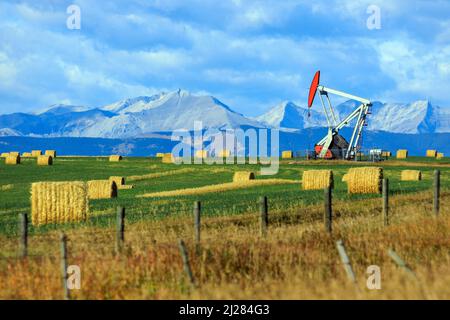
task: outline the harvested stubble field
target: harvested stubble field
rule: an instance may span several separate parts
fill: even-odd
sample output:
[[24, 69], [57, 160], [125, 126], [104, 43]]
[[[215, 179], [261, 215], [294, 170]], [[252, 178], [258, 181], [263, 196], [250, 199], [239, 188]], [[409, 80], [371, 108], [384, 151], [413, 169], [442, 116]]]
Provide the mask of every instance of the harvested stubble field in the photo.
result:
[[[18, 166], [0, 165], [0, 185], [14, 185], [0, 192], [0, 298], [62, 299], [59, 257], [59, 232], [64, 231], [68, 236], [69, 264], [79, 265], [82, 273], [81, 291], [71, 291], [74, 299], [132, 299], [225, 298], [288, 299], [339, 298], [399, 299], [428, 298], [450, 299], [450, 178], [450, 163], [419, 158], [376, 164], [384, 168], [384, 176], [390, 179], [391, 225], [383, 228], [380, 195], [348, 194], [342, 177], [354, 163], [315, 162], [283, 163], [278, 175], [265, 177], [257, 175], [256, 179], [279, 179], [300, 180], [303, 170], [332, 169], [334, 174], [333, 235], [323, 232], [323, 191], [304, 191], [299, 184], [267, 185], [202, 195], [144, 198], [137, 195], [231, 182], [235, 171], [259, 171], [259, 167], [250, 165], [196, 166], [179, 166], [161, 163], [161, 159], [127, 158], [120, 162], [109, 162], [107, 158], [58, 158], [52, 167], [39, 167], [31, 160], [26, 159]], [[134, 189], [120, 190], [117, 199], [90, 200], [90, 218], [84, 223], [30, 227], [29, 258], [18, 260], [17, 213], [30, 213], [30, 184], [37, 181], [100, 180], [111, 176], [133, 177]], [[119, 256], [114, 254], [116, 207], [120, 205], [126, 208], [125, 251]], [[357, 288], [347, 280], [334, 243], [339, 239], [343, 240], [357, 277]], [[441, 217], [433, 217], [431, 189], [434, 164], [441, 170]], [[269, 231], [266, 239], [259, 237], [258, 198], [264, 195], [269, 198]], [[197, 288], [191, 288], [185, 276], [177, 242], [180, 238], [186, 241]], [[195, 200], [202, 201], [202, 229], [200, 250], [195, 249], [192, 210]], [[366, 288], [366, 268], [371, 265], [379, 265], [382, 273], [382, 289], [371, 291]], [[389, 248], [394, 249], [417, 274], [418, 282], [394, 264], [387, 254]], [[404, 168], [423, 171], [423, 181], [400, 181], [400, 173]]]

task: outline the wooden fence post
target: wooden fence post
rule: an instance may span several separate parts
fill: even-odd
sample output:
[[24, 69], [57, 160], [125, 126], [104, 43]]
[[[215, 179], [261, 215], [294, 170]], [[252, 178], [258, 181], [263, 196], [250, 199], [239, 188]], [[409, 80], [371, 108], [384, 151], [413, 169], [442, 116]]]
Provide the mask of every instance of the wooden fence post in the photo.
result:
[[400, 256], [398, 256], [396, 252], [391, 249], [389, 249], [388, 252], [388, 254], [395, 263], [400, 267], [407, 273], [415, 279], [417, 280], [417, 277], [413, 270], [408, 266]]
[[189, 258], [186, 247], [183, 240], [180, 239], [179, 242], [179, 246], [180, 252], [182, 257], [184, 270], [189, 280], [191, 285], [195, 287], [196, 286], [191, 268], [189, 260]]
[[269, 223], [268, 218], [268, 200], [266, 196], [260, 198], [260, 231], [261, 237], [265, 237], [267, 236], [268, 224]]
[[68, 265], [67, 260], [67, 236], [63, 233], [60, 234], [60, 238], [61, 244], [60, 242], [61, 250], [61, 270], [63, 285], [63, 294], [64, 300], [70, 300], [70, 293], [67, 284], [68, 277], [67, 270]]
[[121, 207], [118, 207], [117, 210], [116, 232], [116, 253], [120, 253], [122, 250], [124, 241], [125, 225], [125, 208]]
[[19, 215], [19, 234], [20, 238], [19, 243], [19, 253], [20, 257], [24, 258], [27, 256], [28, 252], [28, 215], [25, 213], [23, 213]]
[[356, 278], [351, 265], [350, 260], [347, 254], [343, 243], [342, 240], [340, 240], [336, 242], [337, 249], [339, 253], [342, 262], [345, 270], [350, 281], [356, 284]]
[[194, 219], [195, 235], [195, 239], [197, 246], [200, 245], [201, 235], [201, 203], [200, 201], [196, 201], [195, 203], [194, 201], [194, 210], [193, 208], [194, 214]]
[[434, 177], [433, 190], [434, 188], [433, 197], [433, 211], [436, 216], [440, 215], [439, 214], [440, 206], [440, 170], [435, 170], [434, 173]]
[[384, 178], [382, 182], [382, 189], [383, 209], [382, 207], [383, 216], [384, 226], [388, 226], [390, 222], [389, 219], [389, 179]]
[[329, 186], [324, 189], [324, 223], [326, 232], [331, 233], [332, 231], [332, 190], [331, 186]]

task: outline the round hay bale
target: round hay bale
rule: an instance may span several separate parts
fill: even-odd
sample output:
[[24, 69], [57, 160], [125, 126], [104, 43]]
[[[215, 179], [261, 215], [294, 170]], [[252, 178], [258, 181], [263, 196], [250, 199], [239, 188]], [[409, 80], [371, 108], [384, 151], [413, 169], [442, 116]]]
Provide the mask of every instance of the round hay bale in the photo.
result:
[[334, 187], [333, 172], [332, 170], [308, 170], [303, 172], [302, 183], [303, 190], [322, 190], [327, 187]]
[[253, 172], [241, 171], [240, 172], [236, 172], [234, 173], [233, 182], [238, 182], [254, 180], [255, 179], [255, 175]]
[[164, 153], [157, 153], [156, 156], [158, 158], [162, 158], [164, 155]]
[[42, 155], [42, 151], [40, 150], [32, 150], [32, 157], [37, 157]]
[[421, 171], [417, 170], [403, 170], [401, 173], [401, 181], [418, 181], [422, 180], [422, 175]]
[[196, 157], [199, 158], [207, 158], [208, 156], [208, 151], [204, 150], [197, 150], [196, 153]]
[[109, 161], [112, 162], [118, 162], [122, 160], [122, 156], [120, 155], [112, 155], [109, 157]]
[[117, 176], [112, 176], [108, 179], [111, 181], [114, 181], [116, 184], [118, 189], [121, 189], [124, 185], [125, 187], [125, 177]]
[[348, 185], [348, 192], [352, 194], [372, 194], [370, 193], [380, 194], [382, 190], [383, 169], [379, 167], [361, 167], [359, 168], [353, 168], [349, 170], [347, 174], [348, 176], [347, 187]]
[[408, 156], [408, 150], [400, 149], [402, 150], [398, 150], [396, 156], [397, 159], [406, 159]]
[[115, 182], [110, 180], [92, 180], [87, 182], [88, 196], [89, 199], [105, 199], [116, 198], [117, 196], [117, 190], [118, 190], [117, 186]]
[[426, 157], [436, 158], [437, 154], [437, 150], [427, 150], [426, 153]]
[[37, 161], [37, 165], [42, 166], [48, 166], [53, 165], [53, 158], [51, 156], [45, 155], [40, 155], [42, 156], [38, 156]]
[[8, 165], [16, 165], [20, 164], [20, 156], [18, 155], [9, 155], [9, 156], [5, 158], [5, 164]]
[[55, 157], [56, 159], [56, 151], [54, 150], [46, 150], [45, 153], [45, 155], [50, 156], [54, 159]]
[[14, 156], [20, 156], [20, 153], [18, 152], [11, 152], [7, 155]]
[[9, 156], [9, 153], [1, 153], [0, 157], [5, 158]]
[[162, 163], [170, 164], [174, 163], [174, 158], [172, 154], [173, 153], [166, 153], [162, 158]]
[[438, 159], [439, 160], [444, 158], [444, 153], [438, 153], [436, 159]]
[[293, 157], [293, 151], [287, 150], [289, 151], [283, 151], [282, 154], [282, 159], [292, 159]]
[[32, 154], [29, 152], [25, 152], [21, 155], [23, 156], [21, 157], [28, 158], [32, 157]]
[[230, 157], [231, 153], [231, 152], [232, 151], [228, 150], [224, 149], [226, 150], [220, 150], [219, 155], [219, 157], [223, 158]]
[[87, 193], [87, 186], [85, 182], [73, 181], [68, 182], [40, 182], [32, 183], [31, 190], [31, 204], [32, 224], [36, 226], [47, 224], [64, 223], [86, 220], [89, 209]]

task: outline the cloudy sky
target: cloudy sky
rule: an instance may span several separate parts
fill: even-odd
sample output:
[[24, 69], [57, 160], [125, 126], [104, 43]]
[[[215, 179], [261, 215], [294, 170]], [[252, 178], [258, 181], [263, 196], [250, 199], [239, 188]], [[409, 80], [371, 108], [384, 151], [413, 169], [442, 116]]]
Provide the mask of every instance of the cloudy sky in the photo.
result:
[[[419, 99], [430, 99], [432, 103], [450, 107], [450, 0], [359, 0], [283, 0], [221, 0], [128, 0], [110, 1], [78, 0], [16, 1], [0, 0], [0, 113], [41, 110], [52, 104], [61, 103], [98, 107], [126, 98], [182, 88], [195, 93], [212, 94], [234, 109], [250, 116], [259, 115], [282, 100], [292, 100], [304, 106], [310, 81], [316, 70], [321, 70], [324, 85], [376, 100], [396, 102], [406, 102]], [[67, 8], [74, 3], [81, 10], [81, 30], [72, 30], [67, 27]], [[373, 11], [371, 5], [380, 7], [381, 29], [369, 29], [366, 24]]]

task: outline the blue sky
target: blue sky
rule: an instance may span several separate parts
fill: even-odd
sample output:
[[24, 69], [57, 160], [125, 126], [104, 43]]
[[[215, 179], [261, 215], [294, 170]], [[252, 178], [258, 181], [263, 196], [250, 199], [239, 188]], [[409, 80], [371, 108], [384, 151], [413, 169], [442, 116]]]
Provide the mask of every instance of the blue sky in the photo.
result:
[[[182, 88], [197, 93], [213, 94], [235, 110], [250, 116], [258, 115], [284, 100], [292, 100], [304, 106], [309, 85], [315, 71], [321, 69], [324, 85], [376, 100], [395, 102], [406, 102], [427, 98], [436, 104], [450, 108], [450, 1], [446, 0], [379, 0], [341, 1], [337, 0], [315, 1], [303, 0], [267, 1], [245, 0], [136, 0], [104, 1], [82, 0], [14, 1], [0, 0], [0, 113], [40, 110], [52, 104], [61, 103], [98, 107], [126, 98]], [[81, 30], [69, 30], [66, 26], [67, 6], [77, 4], [81, 10]], [[377, 5], [381, 11], [381, 30], [369, 30], [366, 26], [368, 5]]]

